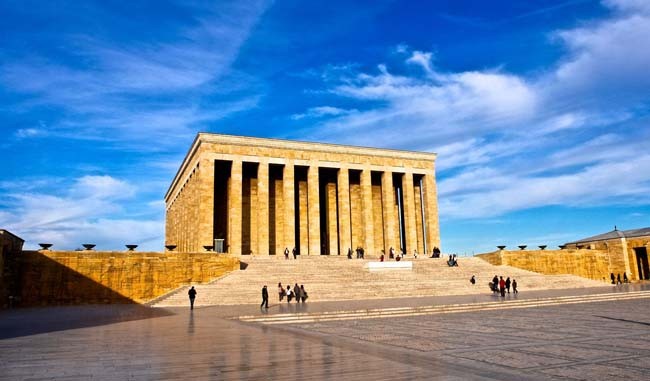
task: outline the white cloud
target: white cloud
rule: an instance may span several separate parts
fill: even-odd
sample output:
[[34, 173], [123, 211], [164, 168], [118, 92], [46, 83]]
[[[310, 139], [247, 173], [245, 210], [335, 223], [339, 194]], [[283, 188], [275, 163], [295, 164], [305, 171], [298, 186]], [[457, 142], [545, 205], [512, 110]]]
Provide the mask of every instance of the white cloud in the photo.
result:
[[[99, 248], [122, 250], [121, 244], [142, 244], [144, 249], [160, 250], [163, 241], [164, 223], [162, 219], [130, 219], [123, 203], [135, 197], [135, 187], [124, 181], [108, 176], [84, 176], [73, 181], [68, 190], [62, 194], [52, 194], [43, 190], [39, 191], [20, 192], [16, 190], [6, 195], [4, 203], [7, 210], [0, 210], [0, 226], [27, 239], [27, 247], [36, 248], [39, 242], [53, 243], [58, 249], [75, 249], [83, 243], [96, 243]], [[165, 209], [157, 203], [149, 205], [149, 209], [160, 209], [160, 216]], [[125, 218], [115, 217], [123, 214]], [[48, 189], [45, 185], [42, 189]]]
[[650, 101], [650, 76], [646, 75], [650, 64], [650, 50], [644, 48], [650, 35], [650, 2], [613, 0], [604, 3], [614, 10], [609, 18], [552, 34], [566, 49], [565, 57], [534, 76], [515, 75], [500, 69], [446, 72], [432, 65], [432, 53], [410, 50], [405, 44], [395, 51], [406, 56], [403, 64], [420, 66], [425, 73], [397, 74], [381, 63], [376, 72], [346, 72], [337, 84], [329, 76], [329, 92], [353, 102], [358, 111], [351, 114], [333, 114], [317, 122], [310, 135], [328, 141], [438, 152], [440, 211], [445, 218], [484, 218], [524, 209], [554, 205], [572, 205], [649, 204], [650, 172], [642, 170], [650, 165], [646, 144], [650, 135], [650, 124], [643, 113]]
[[340, 108], [329, 106], [322, 106], [318, 107], [314, 107], [309, 109], [304, 113], [296, 114], [291, 115], [291, 119], [296, 120], [307, 118], [319, 118], [325, 116], [335, 116], [344, 115], [356, 112], [358, 110], [348, 110]]
[[[127, 42], [102, 39], [81, 34], [61, 34], [57, 43], [63, 46], [73, 46], [65, 52], [74, 58], [74, 65], [53, 57], [31, 55], [27, 58], [5, 59], [0, 66], [0, 81], [7, 90], [30, 95], [29, 100], [7, 106], [6, 109], [21, 113], [33, 106], [55, 106], [67, 116], [46, 128], [49, 135], [71, 139], [104, 140], [138, 146], [142, 149], [156, 149], [165, 144], [176, 144], [179, 136], [191, 136], [206, 123], [255, 106], [259, 98], [258, 89], [253, 79], [230, 69], [241, 47], [268, 5], [266, 1], [235, 1], [209, 5], [184, 3], [194, 17], [184, 18], [185, 25], [169, 25], [174, 37], [159, 36], [145, 40], [133, 39]], [[204, 93], [214, 94], [236, 88], [241, 92], [241, 96], [233, 96], [226, 102], [202, 102], [201, 98]], [[22, 130], [15, 133], [17, 137], [27, 137], [34, 131]], [[222, 86], [229, 80], [238, 86]], [[153, 139], [157, 139], [158, 145], [148, 144]], [[110, 23], [110, 12], [103, 10]]]

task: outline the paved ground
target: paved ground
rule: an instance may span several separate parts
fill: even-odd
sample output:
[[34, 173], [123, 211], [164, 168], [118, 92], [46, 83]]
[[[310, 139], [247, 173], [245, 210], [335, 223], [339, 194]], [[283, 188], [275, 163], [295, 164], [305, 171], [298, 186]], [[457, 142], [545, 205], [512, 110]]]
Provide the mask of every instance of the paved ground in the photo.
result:
[[[650, 371], [650, 300], [646, 298], [538, 307], [356, 320], [303, 323], [275, 326], [242, 322], [231, 317], [252, 313], [265, 314], [248, 306], [224, 308], [216, 307], [196, 309], [155, 309], [137, 306], [101, 306], [15, 310], [0, 312], [0, 380], [130, 380], [214, 379], [263, 380], [396, 380], [433, 379], [456, 380], [537, 380], [554, 379], [577, 380], [646, 380]], [[308, 304], [303, 308], [313, 313], [372, 307], [411, 306], [446, 303], [472, 303], [466, 298], [445, 299], [415, 298], [406, 300], [366, 301], [338, 305], [334, 303]], [[646, 285], [620, 288], [613, 287], [581, 292], [588, 294], [648, 290]], [[284, 305], [271, 308], [269, 313], [305, 312], [294, 304]], [[519, 299], [560, 296], [555, 293], [537, 295], [519, 295]], [[490, 295], [476, 297], [478, 302], [495, 299]]]

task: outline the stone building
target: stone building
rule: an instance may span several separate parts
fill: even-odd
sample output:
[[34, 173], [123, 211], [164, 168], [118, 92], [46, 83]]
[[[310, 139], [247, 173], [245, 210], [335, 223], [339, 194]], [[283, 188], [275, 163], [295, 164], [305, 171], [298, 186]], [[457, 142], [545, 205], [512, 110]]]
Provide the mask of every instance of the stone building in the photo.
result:
[[276, 255], [295, 248], [302, 255], [340, 255], [361, 246], [368, 255], [377, 255], [394, 247], [397, 253], [401, 248], [410, 255], [415, 249], [420, 253], [431, 252], [434, 246], [440, 246], [435, 168], [436, 154], [305, 142], [200, 133], [195, 139], [165, 196], [166, 208], [166, 244], [176, 245], [180, 251], [203, 251], [205, 246], [222, 246], [230, 254]]
[[650, 279], [650, 268], [648, 260], [648, 252], [650, 248], [650, 227], [635, 229], [621, 231], [616, 228], [612, 231], [565, 244], [565, 249], [580, 249], [599, 250], [606, 251], [608, 254], [610, 269], [617, 274], [624, 271], [631, 279], [638, 280], [646, 280]]

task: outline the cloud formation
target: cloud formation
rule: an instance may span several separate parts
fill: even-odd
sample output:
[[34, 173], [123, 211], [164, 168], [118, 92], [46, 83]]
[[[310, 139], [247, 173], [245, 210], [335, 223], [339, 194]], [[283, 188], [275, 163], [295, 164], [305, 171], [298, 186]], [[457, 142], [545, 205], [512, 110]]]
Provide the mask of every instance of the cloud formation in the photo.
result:
[[433, 53], [412, 50], [401, 44], [395, 51], [404, 56], [403, 65], [421, 68], [420, 73], [395, 74], [384, 64], [377, 65], [377, 72], [347, 71], [335, 81], [328, 81], [328, 91], [354, 105], [354, 113], [342, 110], [319, 122], [312, 132], [321, 139], [352, 144], [372, 138], [371, 145], [438, 152], [440, 211], [443, 218], [482, 218], [540, 206], [559, 205], [614, 205], [623, 202], [649, 205], [650, 176], [636, 172], [650, 164], [646, 149], [639, 143], [650, 138], [648, 115], [650, 79], [646, 72], [650, 64], [650, 51], [641, 49], [650, 34], [650, 12], [646, 2], [616, 0], [603, 3], [612, 9], [611, 17], [573, 29], [552, 32], [553, 41], [562, 45], [566, 52], [559, 61], [534, 75], [513, 74], [498, 68], [460, 72], [446, 72], [433, 65]]

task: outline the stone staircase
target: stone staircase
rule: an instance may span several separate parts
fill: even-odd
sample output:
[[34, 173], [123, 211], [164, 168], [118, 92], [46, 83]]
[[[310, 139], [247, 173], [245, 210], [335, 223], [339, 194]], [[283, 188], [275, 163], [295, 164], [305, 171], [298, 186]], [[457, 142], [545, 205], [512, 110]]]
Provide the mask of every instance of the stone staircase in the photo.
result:
[[[476, 294], [489, 292], [488, 284], [495, 275], [517, 279], [519, 291], [577, 288], [605, 286], [604, 283], [570, 275], [545, 275], [507, 266], [495, 266], [475, 257], [459, 258], [459, 267], [447, 267], [446, 258], [434, 259], [421, 257], [417, 259], [410, 258], [404, 259], [413, 261], [413, 270], [384, 270], [370, 272], [366, 267], [368, 260], [348, 259], [344, 256], [310, 256], [300, 257], [296, 260], [285, 260], [283, 256], [273, 257], [242, 256], [240, 261], [248, 265], [245, 270], [239, 270], [208, 284], [194, 286], [198, 293], [195, 306], [259, 304], [261, 300], [261, 287], [265, 284], [269, 287], [270, 302], [277, 302], [277, 284], [303, 284], [309, 295], [309, 301], [360, 300], [364, 299]], [[158, 307], [188, 306], [187, 291], [189, 287], [183, 287], [155, 301], [151, 305]], [[472, 286], [469, 279], [474, 274], [477, 284]]]

